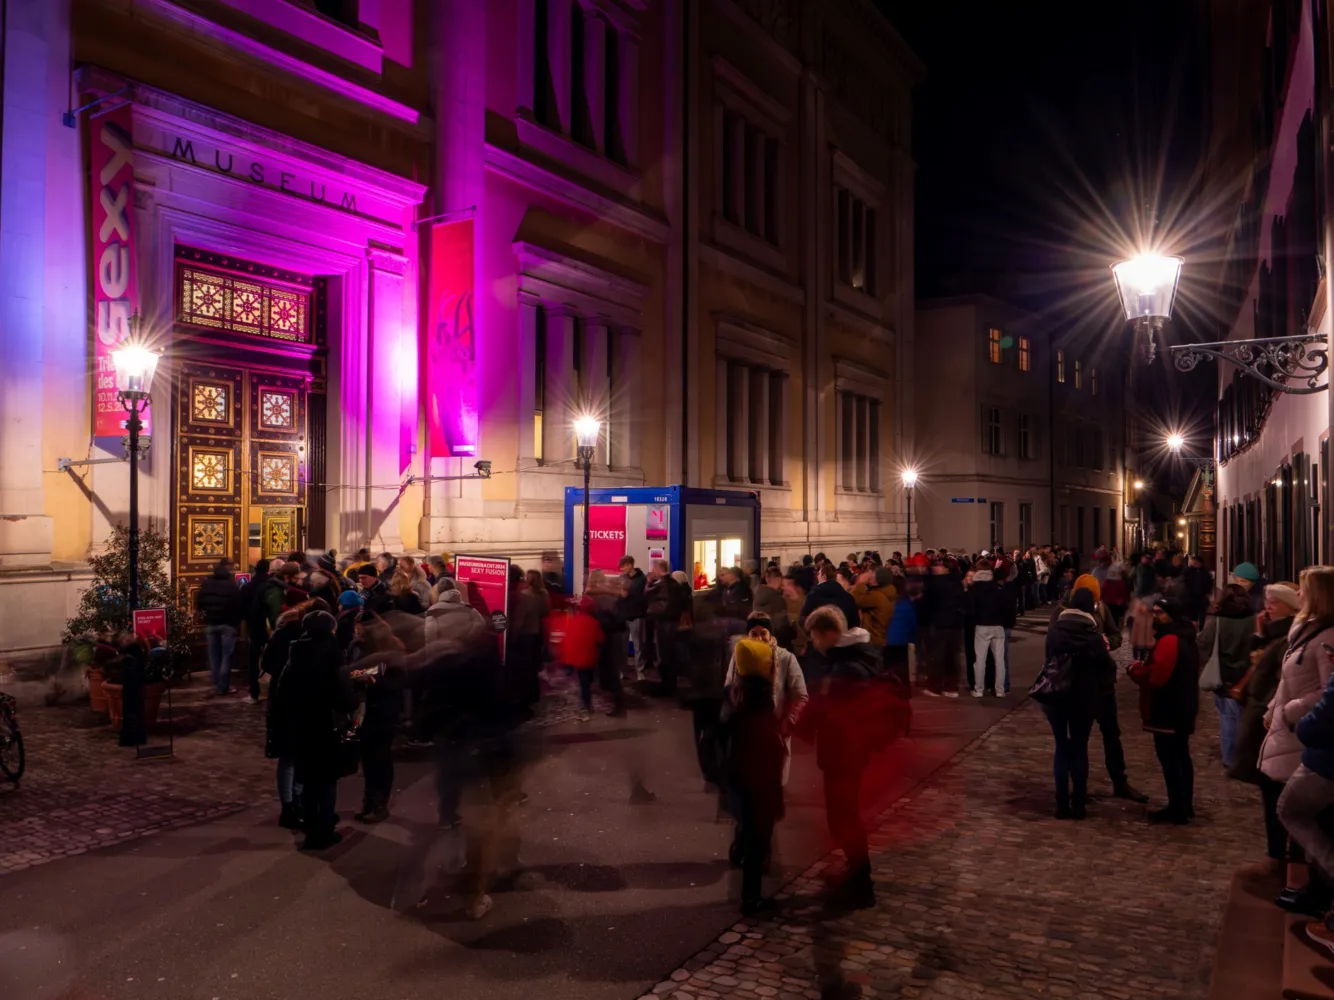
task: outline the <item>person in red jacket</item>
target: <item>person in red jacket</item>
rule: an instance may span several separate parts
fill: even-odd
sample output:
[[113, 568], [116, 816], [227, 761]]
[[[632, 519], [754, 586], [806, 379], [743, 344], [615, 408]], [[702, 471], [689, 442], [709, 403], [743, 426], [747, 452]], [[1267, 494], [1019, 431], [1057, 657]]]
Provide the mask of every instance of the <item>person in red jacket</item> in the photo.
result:
[[591, 597], [585, 597], [569, 620], [561, 650], [561, 659], [565, 666], [576, 671], [580, 687], [581, 707], [579, 718], [581, 722], [590, 721], [592, 705], [591, 691], [594, 674], [599, 662], [601, 644], [605, 641], [605, 635], [594, 613], [594, 604]]
[[1166, 808], [1149, 813], [1149, 822], [1186, 824], [1194, 817], [1193, 798], [1194, 774], [1189, 745], [1198, 713], [1200, 664], [1195, 628], [1185, 617], [1183, 608], [1177, 601], [1160, 599], [1153, 604], [1156, 640], [1148, 660], [1134, 662], [1127, 667], [1127, 673], [1140, 687], [1140, 707], [1145, 730], [1153, 733], [1156, 752], [1162, 767], [1169, 800]]

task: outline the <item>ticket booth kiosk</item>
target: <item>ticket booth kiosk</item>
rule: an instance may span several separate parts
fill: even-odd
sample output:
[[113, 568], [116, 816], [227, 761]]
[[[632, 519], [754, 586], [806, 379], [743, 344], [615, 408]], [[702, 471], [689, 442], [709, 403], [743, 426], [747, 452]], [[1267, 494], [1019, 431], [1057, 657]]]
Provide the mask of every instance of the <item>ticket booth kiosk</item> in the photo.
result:
[[[637, 567], [647, 572], [653, 559], [667, 558], [673, 570], [682, 569], [693, 582], [694, 563], [699, 562], [710, 583], [715, 583], [720, 568], [759, 559], [761, 503], [755, 492], [669, 486], [665, 487], [604, 488], [590, 490], [590, 569], [616, 573], [622, 556], [633, 555]], [[566, 487], [564, 511], [564, 547], [565, 581], [572, 594], [583, 591], [584, 490], [580, 487]]]

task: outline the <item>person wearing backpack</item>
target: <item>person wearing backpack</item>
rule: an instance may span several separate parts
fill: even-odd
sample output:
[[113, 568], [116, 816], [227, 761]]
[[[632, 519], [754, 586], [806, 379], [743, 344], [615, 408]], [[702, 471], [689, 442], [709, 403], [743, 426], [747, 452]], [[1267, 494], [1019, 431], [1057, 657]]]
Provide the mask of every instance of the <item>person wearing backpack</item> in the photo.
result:
[[1099, 685], [1109, 676], [1114, 678], [1116, 669], [1094, 613], [1095, 601], [1090, 590], [1081, 588], [1073, 591], [1067, 608], [1060, 612], [1046, 639], [1044, 674], [1052, 690], [1042, 701], [1044, 711], [1052, 728], [1055, 742], [1053, 762], [1057, 818], [1083, 820], [1086, 815], [1087, 787], [1089, 768], [1088, 745], [1097, 710]]

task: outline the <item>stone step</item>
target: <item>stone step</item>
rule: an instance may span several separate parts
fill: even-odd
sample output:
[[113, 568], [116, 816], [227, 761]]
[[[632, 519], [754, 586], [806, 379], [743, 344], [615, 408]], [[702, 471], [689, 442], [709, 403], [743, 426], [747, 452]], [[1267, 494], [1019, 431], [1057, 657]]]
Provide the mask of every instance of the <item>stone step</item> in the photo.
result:
[[1283, 886], [1277, 874], [1267, 876], [1236, 873], [1232, 878], [1219, 932], [1217, 951], [1208, 1000], [1273, 1000], [1282, 981], [1286, 914], [1273, 904], [1273, 898]]
[[[1282, 984], [1282, 996], [1291, 1000], [1334, 1000], [1334, 955], [1309, 941], [1304, 931], [1311, 917], [1299, 915], [1285, 915], [1285, 931], [1283, 941]], [[1289, 864], [1288, 869], [1288, 884], [1294, 887], [1305, 885], [1308, 877], [1305, 865]]]

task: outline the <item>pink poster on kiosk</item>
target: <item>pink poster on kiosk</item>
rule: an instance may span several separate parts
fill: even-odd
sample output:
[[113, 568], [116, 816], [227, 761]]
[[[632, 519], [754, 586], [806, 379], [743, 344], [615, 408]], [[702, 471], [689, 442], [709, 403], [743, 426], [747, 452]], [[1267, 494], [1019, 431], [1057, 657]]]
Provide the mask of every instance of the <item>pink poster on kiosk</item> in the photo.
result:
[[[128, 102], [89, 118], [91, 205], [92, 230], [91, 234], [94, 319], [94, 435], [100, 437], [122, 435], [127, 414], [118, 401], [112, 354], [130, 335], [131, 317], [138, 312], [139, 301], [134, 246], [134, 160], [132, 130], [132, 105]], [[151, 434], [151, 410], [142, 414], [143, 434]]]
[[502, 659], [505, 653], [505, 639], [508, 623], [508, 584], [510, 560], [505, 557], [494, 557], [458, 555], [455, 562], [457, 584], [463, 592], [468, 603], [488, 619], [495, 631]]
[[592, 505], [589, 514], [589, 569], [616, 572], [621, 559], [626, 553], [626, 507], [622, 505]]

